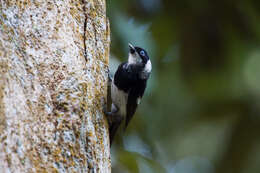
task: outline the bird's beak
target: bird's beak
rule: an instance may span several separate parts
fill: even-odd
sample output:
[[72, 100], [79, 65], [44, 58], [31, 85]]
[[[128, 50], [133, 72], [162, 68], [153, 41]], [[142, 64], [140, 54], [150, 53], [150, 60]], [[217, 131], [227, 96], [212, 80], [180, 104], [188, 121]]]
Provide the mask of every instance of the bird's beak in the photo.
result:
[[134, 46], [129, 43], [128, 46], [129, 44], [129, 50], [131, 54], [135, 53], [135, 49]]

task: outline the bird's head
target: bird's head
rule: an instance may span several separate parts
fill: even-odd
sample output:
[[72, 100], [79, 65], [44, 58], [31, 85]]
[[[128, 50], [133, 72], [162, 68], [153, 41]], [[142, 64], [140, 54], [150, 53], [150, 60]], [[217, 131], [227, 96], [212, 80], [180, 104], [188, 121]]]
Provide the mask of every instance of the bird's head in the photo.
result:
[[145, 65], [149, 60], [150, 60], [148, 55], [146, 51], [143, 49], [139, 47], [135, 47], [129, 43], [129, 52], [128, 63], [131, 64], [141, 64], [141, 63]]

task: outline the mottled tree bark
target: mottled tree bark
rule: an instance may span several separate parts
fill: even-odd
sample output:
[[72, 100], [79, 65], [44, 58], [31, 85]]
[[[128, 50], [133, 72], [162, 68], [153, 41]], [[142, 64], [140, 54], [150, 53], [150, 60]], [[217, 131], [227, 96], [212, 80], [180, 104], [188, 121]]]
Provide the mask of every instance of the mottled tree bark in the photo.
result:
[[106, 17], [106, 11], [105, 0], [59, 0], [55, 1], [47, 0], [23, 0], [19, 1], [3, 0], [0, 3], [0, 168], [1, 172], [105, 172], [111, 172], [109, 141], [108, 137], [107, 122], [102, 112], [107, 86], [107, 75], [110, 37], [108, 21]]

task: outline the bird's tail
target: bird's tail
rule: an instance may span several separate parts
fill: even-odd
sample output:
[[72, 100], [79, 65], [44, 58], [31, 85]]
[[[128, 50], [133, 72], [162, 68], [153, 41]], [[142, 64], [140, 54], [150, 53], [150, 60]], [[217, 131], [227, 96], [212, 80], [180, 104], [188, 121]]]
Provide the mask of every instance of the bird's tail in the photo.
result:
[[111, 146], [114, 139], [114, 137], [116, 133], [116, 132], [118, 129], [122, 121], [122, 118], [119, 118], [121, 119], [117, 119], [116, 121], [113, 121], [109, 128], [110, 142], [110, 146]]

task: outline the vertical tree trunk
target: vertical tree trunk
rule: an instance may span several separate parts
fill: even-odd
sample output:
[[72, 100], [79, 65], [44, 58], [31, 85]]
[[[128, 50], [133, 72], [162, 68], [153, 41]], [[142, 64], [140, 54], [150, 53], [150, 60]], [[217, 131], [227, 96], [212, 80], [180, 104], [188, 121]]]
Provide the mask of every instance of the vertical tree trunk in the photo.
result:
[[106, 11], [105, 0], [59, 0], [55, 1], [47, 0], [23, 0], [19, 1], [9, 0], [1, 0], [0, 5], [0, 170], [4, 172], [86, 172], [111, 172], [109, 143], [107, 125], [102, 110], [106, 94], [107, 82], [107, 77], [110, 37], [108, 21], [106, 17]]

